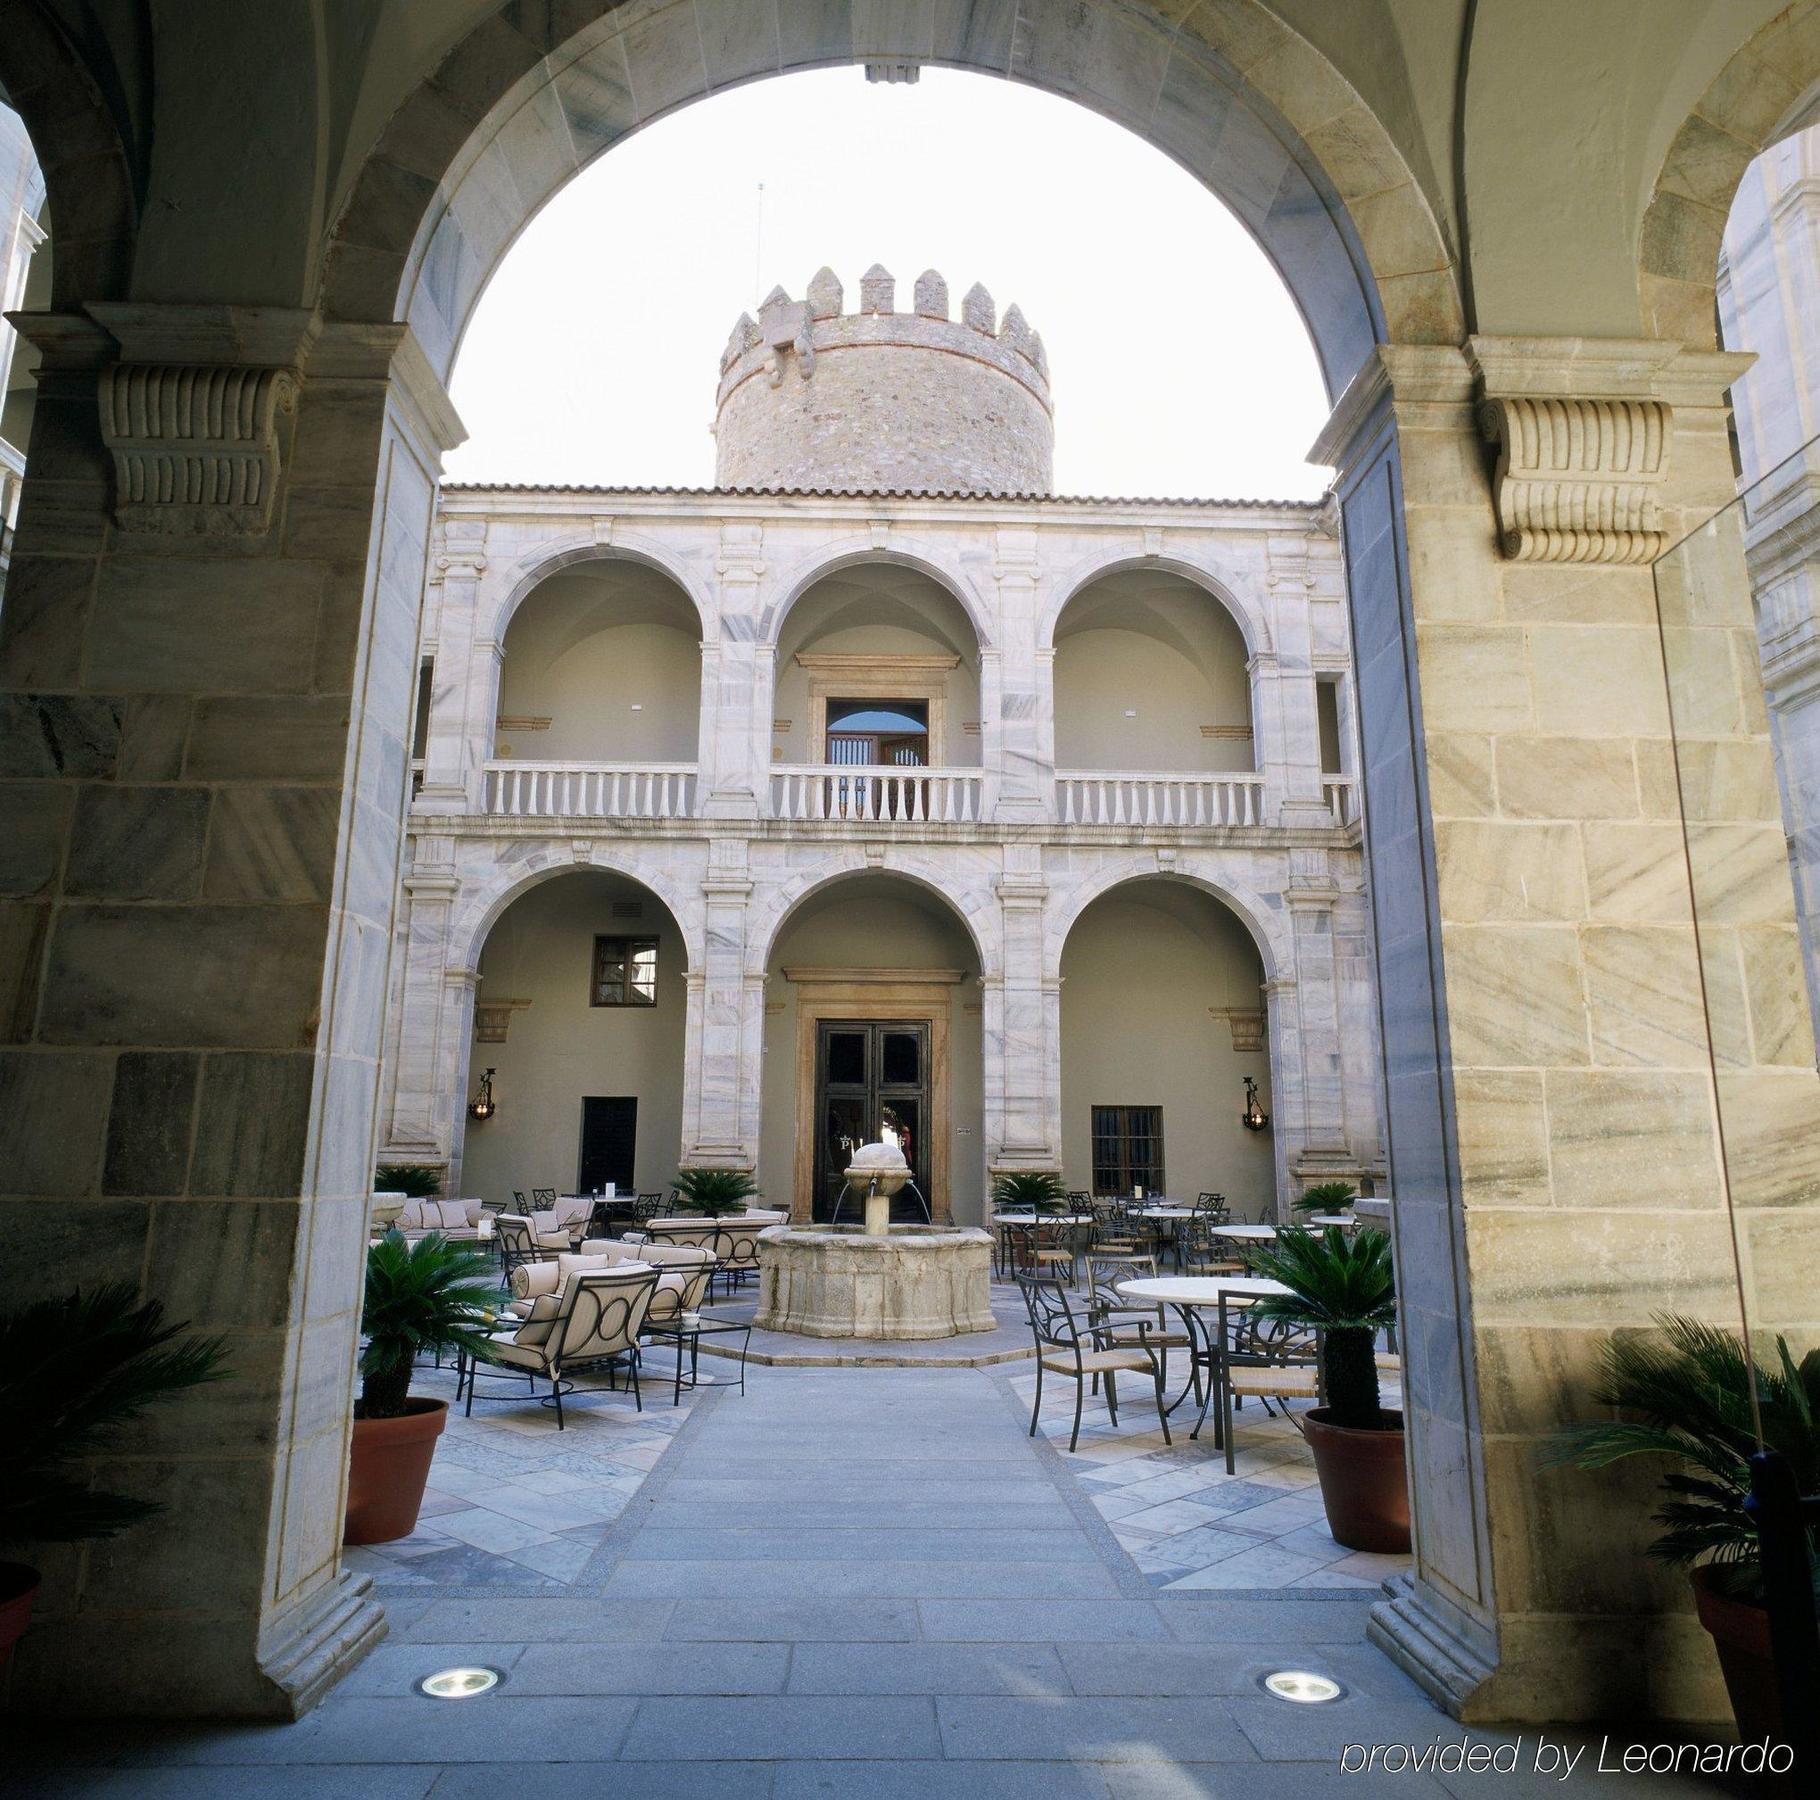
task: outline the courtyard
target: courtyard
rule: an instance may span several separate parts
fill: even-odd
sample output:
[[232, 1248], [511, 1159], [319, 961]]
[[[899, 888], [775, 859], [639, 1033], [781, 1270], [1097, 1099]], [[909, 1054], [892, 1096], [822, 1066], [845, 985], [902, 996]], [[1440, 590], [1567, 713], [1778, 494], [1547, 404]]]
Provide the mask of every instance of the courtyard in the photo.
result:
[[[753, 1366], [747, 1388], [707, 1386], [675, 1408], [654, 1356], [642, 1414], [624, 1392], [577, 1393], [564, 1433], [535, 1401], [497, 1401], [452, 1414], [418, 1531], [406, 1541], [347, 1553], [347, 1565], [372, 1577], [390, 1632], [327, 1701], [295, 1725], [93, 1727], [18, 1737], [14, 1773], [43, 1800], [212, 1800], [216, 1796], [449, 1800], [613, 1794], [778, 1800], [864, 1794], [892, 1799], [1289, 1800], [1326, 1793], [1541, 1794], [1561, 1787], [1534, 1769], [1533, 1735], [1457, 1726], [1364, 1638], [1379, 1560], [1349, 1556], [1325, 1536], [1305, 1454], [1289, 1420], [1245, 1419], [1233, 1479], [1209, 1442], [1165, 1448], [1135, 1410], [1116, 1429], [1096, 1402], [1076, 1456], [1065, 1455], [1071, 1401], [1047, 1407], [1038, 1437], [1026, 1435], [1030, 1379], [1015, 1360], [982, 1368]], [[1340, 1772], [1345, 1745], [1453, 1744], [1518, 1745], [1529, 1777]], [[413, 1690], [437, 1670], [476, 1665], [500, 1672], [498, 1687], [469, 1701], [435, 1702]], [[1258, 1685], [1283, 1668], [1328, 1675], [1345, 1691], [1328, 1705], [1289, 1705]], [[1723, 1787], [1659, 1777], [1651, 1793], [1713, 1795]], [[418, 1388], [452, 1398], [453, 1372], [424, 1369]], [[1598, 1746], [1599, 1734], [1553, 1734], [1564, 1747]], [[1573, 1794], [1603, 1794], [1600, 1777], [1579, 1775]]]

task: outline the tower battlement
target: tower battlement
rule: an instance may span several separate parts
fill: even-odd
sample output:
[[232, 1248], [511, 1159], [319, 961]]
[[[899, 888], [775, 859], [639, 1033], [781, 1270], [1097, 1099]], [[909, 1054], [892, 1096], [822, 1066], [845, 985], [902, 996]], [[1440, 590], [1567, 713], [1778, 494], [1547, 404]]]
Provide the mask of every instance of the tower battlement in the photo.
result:
[[721, 357], [716, 416], [717, 484], [734, 488], [787, 487], [994, 493], [1048, 493], [1053, 486], [1053, 422], [1049, 371], [1042, 341], [1014, 303], [999, 317], [992, 294], [978, 282], [962, 297], [959, 318], [950, 317], [950, 286], [939, 271], [927, 270], [913, 284], [911, 310], [897, 311], [895, 277], [876, 263], [860, 280], [858, 311], [846, 312], [844, 286], [829, 268], [820, 269], [799, 301], [777, 287], [761, 304], [757, 317], [741, 313]]

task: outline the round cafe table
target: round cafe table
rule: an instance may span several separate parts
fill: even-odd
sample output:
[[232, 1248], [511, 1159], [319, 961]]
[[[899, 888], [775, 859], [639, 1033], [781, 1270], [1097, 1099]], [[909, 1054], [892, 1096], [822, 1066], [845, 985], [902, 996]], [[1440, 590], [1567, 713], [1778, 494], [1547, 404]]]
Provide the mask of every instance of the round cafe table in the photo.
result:
[[1360, 1223], [1353, 1215], [1327, 1214], [1312, 1214], [1304, 1222], [1310, 1226], [1324, 1228], [1331, 1227], [1350, 1228]]
[[[1002, 1247], [1000, 1253], [1003, 1266], [1015, 1274], [1015, 1259], [1012, 1254], [1012, 1228], [1035, 1225], [1040, 1223], [1067, 1227], [1077, 1233], [1094, 1223], [1092, 1214], [1039, 1214], [1027, 1211], [994, 1212], [991, 1216], [992, 1224], [999, 1229]], [[1073, 1247], [1075, 1263], [1071, 1267], [1070, 1280], [1077, 1273], [1082, 1244], [1077, 1234]]]
[[1263, 1224], [1221, 1224], [1209, 1223], [1208, 1230], [1210, 1236], [1240, 1241], [1261, 1242], [1273, 1241], [1278, 1235], [1276, 1227]]
[[1222, 1298], [1243, 1302], [1268, 1295], [1287, 1295], [1293, 1291], [1284, 1284], [1269, 1278], [1232, 1276], [1180, 1276], [1135, 1278], [1114, 1284], [1120, 1298], [1174, 1307], [1190, 1340], [1190, 1382], [1167, 1409], [1172, 1414], [1196, 1383], [1196, 1376], [1203, 1366], [1209, 1375], [1206, 1387], [1201, 1390], [1199, 1415], [1190, 1437], [1196, 1439], [1204, 1422], [1218, 1375], [1214, 1341], [1200, 1315], [1204, 1309], [1219, 1307]]

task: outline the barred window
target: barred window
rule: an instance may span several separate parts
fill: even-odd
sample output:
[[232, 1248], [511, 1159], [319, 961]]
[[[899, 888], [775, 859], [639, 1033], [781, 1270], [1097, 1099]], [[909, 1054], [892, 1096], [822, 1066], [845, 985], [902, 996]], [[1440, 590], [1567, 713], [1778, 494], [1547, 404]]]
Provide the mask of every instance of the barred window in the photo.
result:
[[656, 938], [597, 936], [595, 940], [593, 979], [590, 1004], [594, 1006], [654, 1006], [656, 1002], [656, 966], [658, 942]]
[[1147, 1195], [1165, 1192], [1162, 1109], [1154, 1106], [1094, 1106], [1091, 1110], [1092, 1189], [1095, 1194], [1130, 1194], [1140, 1185]]

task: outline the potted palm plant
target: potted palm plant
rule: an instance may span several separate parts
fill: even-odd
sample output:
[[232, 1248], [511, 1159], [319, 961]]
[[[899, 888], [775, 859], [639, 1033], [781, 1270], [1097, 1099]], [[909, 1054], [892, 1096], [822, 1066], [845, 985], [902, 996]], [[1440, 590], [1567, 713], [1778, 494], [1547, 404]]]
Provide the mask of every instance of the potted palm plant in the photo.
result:
[[1370, 1229], [1349, 1235], [1335, 1226], [1318, 1235], [1303, 1227], [1286, 1227], [1271, 1246], [1252, 1253], [1253, 1272], [1284, 1284], [1289, 1294], [1262, 1296], [1253, 1303], [1253, 1316], [1319, 1330], [1326, 1403], [1305, 1413], [1299, 1423], [1313, 1454], [1331, 1535], [1347, 1548], [1375, 1552], [1408, 1552], [1411, 1544], [1402, 1412], [1382, 1407], [1376, 1357], [1376, 1334], [1395, 1325], [1394, 1275], [1388, 1234]]
[[[1752, 1412], [1753, 1373], [1764, 1445], [1784, 1456], [1803, 1495], [1820, 1491], [1820, 1350], [1810, 1350], [1798, 1364], [1779, 1335], [1774, 1368], [1751, 1367], [1736, 1335], [1685, 1316], [1660, 1315], [1659, 1334], [1625, 1333], [1605, 1340], [1595, 1400], [1626, 1415], [1565, 1428], [1547, 1460], [1594, 1470], [1637, 1455], [1661, 1455], [1676, 1464], [1661, 1475], [1662, 1505], [1652, 1518], [1663, 1530], [1650, 1546], [1651, 1556], [1688, 1572], [1702, 1626], [1712, 1635], [1740, 1735], [1744, 1742], [1786, 1738], [1772, 1656], [1756, 1521], [1746, 1504], [1751, 1486], [1749, 1459], [1758, 1447]], [[1820, 1570], [1820, 1534], [1809, 1531], [1809, 1566]]]
[[1028, 1210], [1038, 1215], [1059, 1212], [1066, 1203], [1067, 1190], [1062, 1176], [1058, 1172], [1018, 1170], [1000, 1173], [992, 1182], [991, 1196], [996, 1206], [1003, 1211]]
[[[84, 1463], [109, 1447], [151, 1408], [223, 1375], [221, 1339], [195, 1336], [182, 1324], [166, 1324], [159, 1302], [139, 1302], [126, 1284], [107, 1284], [0, 1316], [0, 1417], [6, 1421], [6, 1456], [0, 1459], [0, 1550], [36, 1543], [73, 1544], [109, 1538], [163, 1510], [159, 1502], [92, 1486]], [[40, 1582], [38, 1570], [23, 1562], [0, 1562], [0, 1673], [27, 1626]]]
[[1357, 1189], [1353, 1183], [1341, 1180], [1335, 1180], [1312, 1184], [1291, 1202], [1292, 1211], [1298, 1214], [1337, 1213], [1350, 1206], [1357, 1196]]
[[361, 1387], [353, 1422], [345, 1542], [356, 1544], [390, 1541], [414, 1531], [435, 1447], [446, 1423], [447, 1401], [409, 1394], [412, 1367], [419, 1352], [455, 1349], [481, 1361], [493, 1360], [486, 1330], [493, 1320], [498, 1296], [497, 1271], [491, 1255], [431, 1232], [412, 1243], [394, 1229], [368, 1249], [361, 1328], [366, 1340], [359, 1362]]
[[712, 1218], [742, 1213], [756, 1190], [756, 1184], [750, 1171], [718, 1168], [684, 1168], [678, 1170], [673, 1186], [680, 1202], [687, 1210]]
[[403, 1194], [408, 1199], [432, 1198], [441, 1194], [443, 1181], [442, 1172], [434, 1166], [424, 1165], [397, 1164], [378, 1166], [374, 1176], [374, 1191]]

